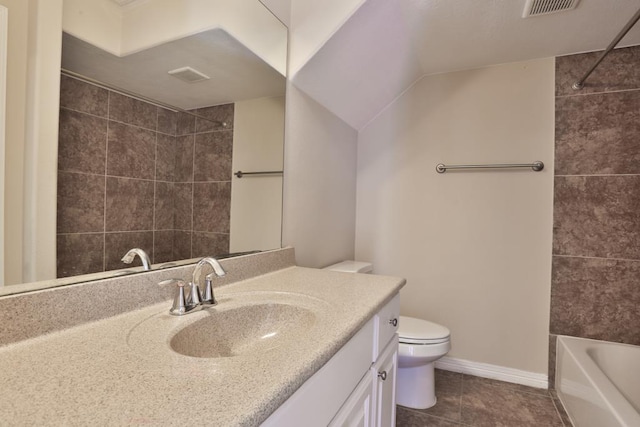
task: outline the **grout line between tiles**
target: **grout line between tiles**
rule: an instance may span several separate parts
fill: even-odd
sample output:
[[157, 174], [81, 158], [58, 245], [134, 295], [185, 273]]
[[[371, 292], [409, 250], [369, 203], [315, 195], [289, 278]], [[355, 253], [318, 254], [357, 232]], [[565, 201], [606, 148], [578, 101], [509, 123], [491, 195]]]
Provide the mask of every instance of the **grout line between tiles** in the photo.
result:
[[458, 417], [460, 421], [461, 423], [463, 418], [462, 410], [464, 387], [464, 374], [460, 374], [460, 385], [458, 401]]
[[565, 175], [557, 174], [553, 176], [555, 177], [617, 177], [636, 176], [640, 176], [640, 174], [625, 174], [619, 173], [621, 174], [563, 174]]
[[105, 149], [104, 178], [104, 197], [103, 201], [104, 205], [103, 210], [103, 228], [102, 232], [103, 236], [103, 262], [102, 271], [107, 271], [106, 241], [106, 237], [107, 207], [107, 184], [108, 178], [107, 174], [108, 170], [109, 150], [109, 133], [110, 129], [109, 122], [108, 118], [110, 114], [110, 103], [111, 93], [109, 90], [107, 93], [107, 125], [106, 140]]
[[555, 98], [568, 98], [584, 96], [609, 94], [629, 92], [635, 92], [640, 91], [640, 88], [635, 88], [631, 89], [609, 90], [598, 91], [596, 92], [579, 93], [575, 93], [567, 95], [556, 95]]
[[153, 206], [152, 229], [153, 229], [152, 236], [152, 245], [151, 249], [152, 253], [151, 255], [154, 263], [156, 258], [155, 249], [156, 248], [155, 241], [156, 222], [157, 208], [156, 201], [157, 192], [157, 188], [158, 180], [157, 182], [158, 156], [158, 139], [159, 117], [159, 107], [156, 107], [156, 131], [155, 135], [154, 164], [154, 175], [153, 198]]
[[562, 403], [555, 393], [550, 393], [555, 408], [560, 420], [561, 424], [565, 427], [573, 427], [570, 420], [569, 419], [569, 424], [565, 423], [565, 417], [561, 414], [566, 413], [566, 412], [563, 406], [562, 407]]
[[590, 259], [601, 260], [619, 261], [632, 262], [636, 262], [640, 261], [640, 259], [621, 258], [609, 257], [601, 257], [589, 256], [571, 255], [553, 254], [551, 255], [555, 257], [568, 258]]
[[[190, 235], [191, 241], [191, 252], [190, 256], [194, 258], [194, 248], [193, 250], [194, 242], [194, 232], [195, 210], [195, 168], [196, 164], [195, 160], [196, 144], [196, 138], [195, 133], [192, 137], [193, 146], [192, 155], [192, 168], [191, 185], [192, 189], [191, 206], [191, 231]], [[194, 123], [194, 131], [197, 131], [197, 117]]]
[[460, 398], [459, 417], [462, 422], [463, 419], [463, 399], [465, 388], [465, 378], [466, 374], [461, 374]]
[[557, 415], [560, 420], [560, 424], [561, 423], [563, 427], [567, 427], [566, 426], [563, 420], [556, 403], [555, 399], [551, 398]]
[[431, 418], [439, 419], [453, 424], [468, 427], [473, 427], [472, 425], [463, 423], [462, 421], [458, 421], [447, 418], [426, 413], [421, 411], [417, 409], [407, 407], [399, 405], [403, 410], [406, 410], [410, 412]]

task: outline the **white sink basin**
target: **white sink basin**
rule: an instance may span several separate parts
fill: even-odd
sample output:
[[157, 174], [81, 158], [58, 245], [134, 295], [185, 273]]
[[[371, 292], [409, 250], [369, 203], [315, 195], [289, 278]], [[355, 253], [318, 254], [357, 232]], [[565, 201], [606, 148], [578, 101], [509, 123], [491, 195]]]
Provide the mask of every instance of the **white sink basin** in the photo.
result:
[[182, 316], [173, 316], [169, 314], [170, 303], [160, 312], [139, 323], [130, 330], [127, 339], [129, 346], [140, 353], [151, 356], [159, 351], [169, 351], [179, 357], [189, 356], [195, 358], [229, 361], [239, 357], [259, 357], [266, 352], [297, 345], [302, 340], [313, 336], [322, 323], [329, 305], [324, 301], [304, 295], [286, 292], [257, 292], [221, 293], [217, 295], [218, 305], [204, 310]]
[[185, 327], [174, 335], [169, 342], [169, 346], [176, 352], [187, 356], [209, 358], [232, 357], [252, 352], [264, 352], [274, 348], [295, 342], [315, 325], [317, 316], [311, 310], [297, 306], [273, 302], [247, 305], [220, 311], [207, 311], [207, 316]]

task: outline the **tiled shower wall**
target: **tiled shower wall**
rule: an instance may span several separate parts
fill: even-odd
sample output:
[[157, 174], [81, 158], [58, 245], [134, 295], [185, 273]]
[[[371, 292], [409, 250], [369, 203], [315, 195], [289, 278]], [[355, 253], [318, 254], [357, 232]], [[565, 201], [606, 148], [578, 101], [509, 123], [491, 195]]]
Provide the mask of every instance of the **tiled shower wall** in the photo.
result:
[[59, 135], [57, 233], [57, 277], [63, 277], [128, 267], [119, 260], [130, 248], [139, 247], [148, 252], [154, 263], [180, 259], [228, 253], [229, 239], [232, 149], [234, 104], [199, 109], [194, 112], [214, 121], [206, 121], [188, 114], [174, 112], [62, 75]]
[[553, 258], [550, 335], [551, 340], [550, 375], [554, 377], [555, 335], [567, 335], [640, 345], [640, 47], [614, 50], [587, 81], [585, 88], [579, 91], [571, 89], [572, 84], [597, 58], [598, 54], [585, 54], [556, 58], [556, 127]]

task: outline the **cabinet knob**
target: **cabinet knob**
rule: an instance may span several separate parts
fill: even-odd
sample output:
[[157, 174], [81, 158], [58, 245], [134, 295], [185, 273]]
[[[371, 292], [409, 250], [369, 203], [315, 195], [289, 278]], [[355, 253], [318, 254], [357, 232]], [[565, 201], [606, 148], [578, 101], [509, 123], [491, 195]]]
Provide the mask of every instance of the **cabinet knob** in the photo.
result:
[[394, 318], [389, 320], [389, 325], [390, 323], [393, 327], [397, 327], [398, 323], [398, 319], [396, 318]]
[[383, 371], [378, 373], [378, 377], [384, 381], [387, 379], [387, 372], [385, 371]]

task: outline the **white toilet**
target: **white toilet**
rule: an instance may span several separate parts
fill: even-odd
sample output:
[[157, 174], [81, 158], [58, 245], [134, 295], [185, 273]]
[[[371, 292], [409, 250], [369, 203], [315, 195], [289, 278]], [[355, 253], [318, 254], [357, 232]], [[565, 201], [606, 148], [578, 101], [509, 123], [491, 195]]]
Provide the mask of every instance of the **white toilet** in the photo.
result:
[[[398, 404], [409, 408], [424, 409], [431, 407], [436, 404], [434, 370], [434, 362], [445, 355], [451, 349], [450, 332], [446, 327], [424, 320], [401, 315], [398, 329], [399, 343], [396, 399]], [[344, 261], [324, 268], [328, 270], [355, 273], [372, 273], [372, 267], [371, 263], [352, 261]]]
[[429, 408], [436, 404], [434, 370], [434, 362], [444, 356], [451, 349], [450, 336], [450, 331], [445, 327], [429, 321], [404, 316], [400, 316], [398, 333], [399, 337], [397, 392], [397, 403], [406, 407], [420, 409]]

